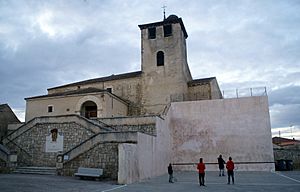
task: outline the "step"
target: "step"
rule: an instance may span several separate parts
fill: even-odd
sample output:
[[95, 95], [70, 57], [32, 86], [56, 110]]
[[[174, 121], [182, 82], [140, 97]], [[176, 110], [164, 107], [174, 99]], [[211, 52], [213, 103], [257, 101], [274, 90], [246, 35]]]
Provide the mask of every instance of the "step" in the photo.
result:
[[47, 175], [56, 175], [56, 168], [54, 167], [17, 167], [15, 171], [13, 171], [13, 173], [22, 174], [30, 174]]

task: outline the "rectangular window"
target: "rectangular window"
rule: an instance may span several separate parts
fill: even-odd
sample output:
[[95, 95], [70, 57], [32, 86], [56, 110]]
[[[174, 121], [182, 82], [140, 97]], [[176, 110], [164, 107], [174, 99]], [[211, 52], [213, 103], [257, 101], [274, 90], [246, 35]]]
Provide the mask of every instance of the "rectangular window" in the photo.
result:
[[152, 28], [148, 28], [148, 38], [151, 39], [155, 39], [156, 37], [156, 28], [154, 27]]
[[48, 107], [48, 113], [52, 113], [53, 111], [53, 107], [54, 106], [50, 105]]
[[164, 37], [172, 36], [172, 25], [165, 25], [163, 26], [164, 32]]
[[112, 93], [112, 87], [107, 87], [106, 90], [110, 93]]

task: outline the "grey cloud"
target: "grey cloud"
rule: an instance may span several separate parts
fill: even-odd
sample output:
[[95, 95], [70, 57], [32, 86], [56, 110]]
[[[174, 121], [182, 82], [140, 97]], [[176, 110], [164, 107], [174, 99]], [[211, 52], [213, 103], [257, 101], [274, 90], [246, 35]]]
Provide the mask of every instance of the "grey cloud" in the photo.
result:
[[272, 127], [288, 127], [291, 125], [299, 126], [300, 124], [300, 120], [299, 116], [300, 112], [300, 104], [295, 104], [291, 105], [274, 105], [270, 107], [270, 111], [271, 121]]
[[300, 91], [300, 86], [287, 86], [289, 87], [280, 88], [269, 92], [269, 100], [270, 106], [276, 105], [277, 104], [286, 105], [299, 104], [300, 106], [300, 99], [299, 95]]
[[[92, 78], [131, 71], [140, 70], [140, 32], [137, 25], [162, 20], [162, 1], [158, 0], [150, 1], [89, 1], [30, 1], [12, 0], [10, 1], [0, 1], [0, 89], [0, 103], [7, 102], [14, 108], [25, 108], [24, 97], [45, 94], [47, 88]], [[273, 127], [285, 126], [290, 122], [295, 120], [298, 113], [299, 97], [296, 92], [299, 92], [300, 72], [300, 26], [299, 1], [282, 1], [274, 3], [273, 1], [209, 1], [178, 0], [167, 3], [167, 14], [175, 14], [182, 17], [189, 36], [187, 43], [189, 64], [194, 78], [217, 77], [222, 90], [231, 90], [245, 88], [268, 86], [270, 105]], [[53, 20], [49, 24], [57, 29], [57, 33], [52, 37], [40, 28], [36, 20], [38, 15], [48, 10], [54, 10]]]

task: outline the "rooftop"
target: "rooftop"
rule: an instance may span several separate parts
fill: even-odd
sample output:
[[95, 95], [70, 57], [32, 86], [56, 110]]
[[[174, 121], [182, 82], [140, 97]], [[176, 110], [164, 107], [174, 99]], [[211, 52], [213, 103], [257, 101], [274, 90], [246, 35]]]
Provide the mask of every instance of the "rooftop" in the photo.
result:
[[89, 84], [93, 83], [97, 83], [102, 82], [116, 80], [130, 78], [137, 77], [141, 75], [142, 73], [142, 71], [137, 71], [135, 72], [126, 73], [122, 74], [114, 75], [114, 74], [109, 76], [97, 78], [81, 81], [73, 83], [67, 84], [64, 85], [51, 88], [47, 89], [49, 90], [47, 91], [59, 88], [62, 88], [70, 86], [77, 86]]

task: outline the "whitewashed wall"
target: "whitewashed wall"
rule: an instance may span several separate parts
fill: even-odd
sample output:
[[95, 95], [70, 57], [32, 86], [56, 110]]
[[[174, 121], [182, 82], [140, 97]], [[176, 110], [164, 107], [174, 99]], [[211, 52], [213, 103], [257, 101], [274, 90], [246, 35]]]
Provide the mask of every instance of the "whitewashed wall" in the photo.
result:
[[157, 132], [157, 136], [153, 136], [142, 133], [138, 133], [137, 144], [119, 144], [119, 159], [118, 184], [127, 184], [143, 180], [149, 178], [161, 175], [166, 173], [168, 164], [169, 164], [171, 157], [171, 147], [170, 132], [167, 126], [169, 121], [157, 117], [156, 124]]
[[[169, 163], [197, 163], [200, 157], [204, 158], [204, 162], [209, 163], [217, 163], [217, 158], [221, 153], [226, 161], [230, 155], [236, 163], [242, 162], [248, 162], [248, 164], [236, 164], [237, 170], [266, 171], [274, 170], [274, 164], [269, 162], [274, 162], [271, 135], [270, 119], [269, 115], [268, 100], [266, 96], [260, 97], [253, 97], [234, 99], [210, 100], [172, 103], [168, 113], [164, 119], [157, 118], [156, 123], [157, 135], [156, 137], [141, 133], [138, 134], [138, 140], [137, 144], [119, 144], [119, 168], [118, 181], [120, 184], [137, 182], [143, 179], [149, 178], [167, 173], [167, 167]], [[186, 165], [188, 166], [175, 165], [174, 170], [192, 170], [197, 171], [195, 165]], [[207, 170], [218, 170], [218, 165], [207, 165]]]
[[137, 145], [135, 144], [129, 144], [125, 143], [123, 144], [119, 144], [118, 149], [119, 158], [118, 171], [118, 183], [121, 184], [127, 184], [135, 182], [139, 180], [138, 165], [137, 149]]
[[[274, 164], [268, 163], [258, 163], [261, 162], [274, 162], [273, 153], [269, 112], [268, 104], [268, 100], [266, 96], [260, 97], [251, 97], [235, 99], [224, 99], [186, 102], [172, 103], [169, 113], [170, 117], [170, 122], [169, 126], [172, 130], [173, 144], [173, 158], [174, 163], [197, 163], [201, 156], [206, 163], [216, 163], [218, 155], [222, 154], [226, 161], [230, 155], [235, 162], [252, 162], [255, 164], [236, 164], [237, 170], [274, 170]], [[196, 167], [192, 165], [186, 166], [175, 166], [176, 169], [183, 170], [196, 170]], [[218, 165], [207, 165], [208, 170], [218, 170]]]

